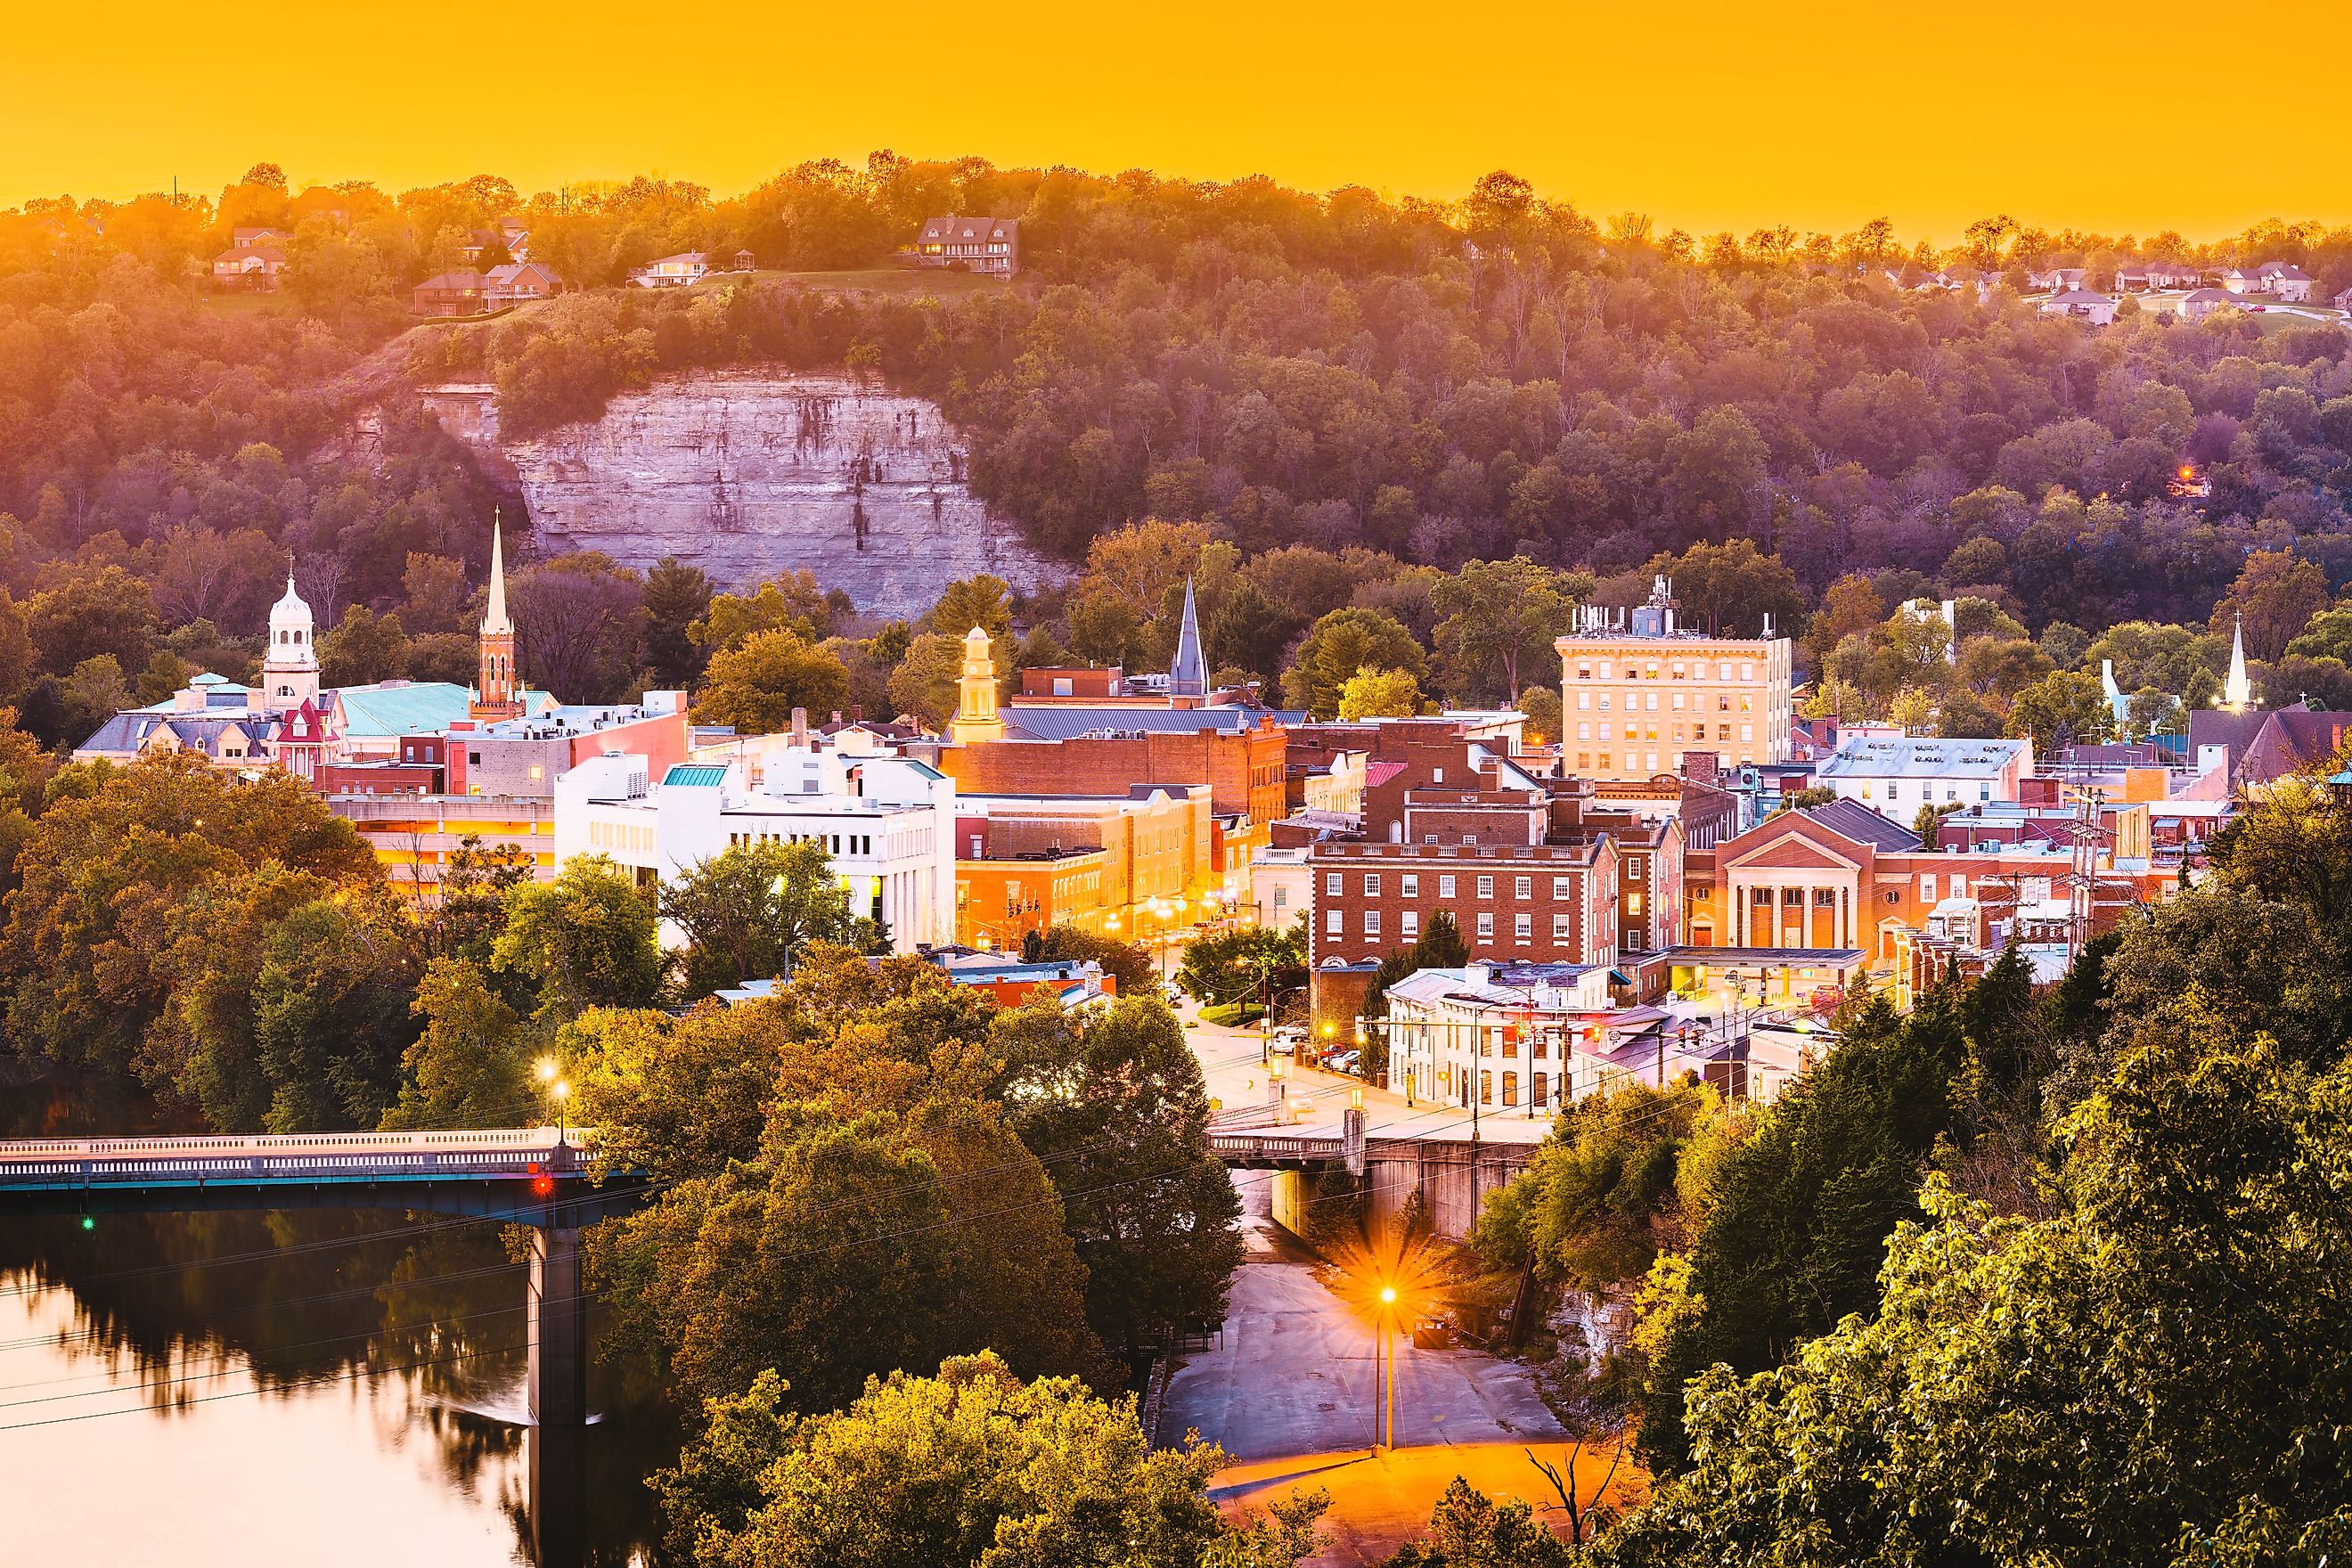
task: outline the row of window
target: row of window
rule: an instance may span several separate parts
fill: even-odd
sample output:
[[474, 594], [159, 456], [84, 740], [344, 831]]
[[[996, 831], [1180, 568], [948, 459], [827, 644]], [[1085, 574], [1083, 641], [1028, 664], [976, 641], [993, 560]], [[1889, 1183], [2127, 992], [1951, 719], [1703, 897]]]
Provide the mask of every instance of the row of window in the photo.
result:
[[[1624, 753], [1624, 768], [1631, 770], [1638, 767], [1653, 773], [1660, 772], [1660, 753], [1653, 752], [1639, 754], [1630, 751]], [[1612, 769], [1612, 752], [1603, 751], [1597, 754], [1597, 768], [1604, 773]], [[1577, 764], [1580, 770], [1592, 769], [1596, 764], [1593, 752], [1578, 752]], [[1723, 758], [1727, 762], [1751, 763], [1756, 760], [1752, 753], [1744, 752], [1734, 758]], [[1670, 767], [1679, 772], [1685, 761], [1681, 752], [1670, 753]], [[1690, 847], [1705, 847], [1708, 846], [1694, 843]]]
[[[1629, 691], [1624, 694], [1622, 711], [1661, 711], [1659, 695], [1654, 692], [1647, 694], [1645, 702], [1642, 694]], [[1612, 704], [1612, 693], [1599, 692], [1597, 705], [1591, 692], [1578, 692], [1576, 706], [1579, 710], [1610, 711]], [[1716, 711], [1730, 712], [1735, 710], [1733, 696], [1723, 692], [1717, 697]], [[1737, 711], [1750, 712], [1754, 711], [1754, 698], [1743, 692], [1737, 699]], [[1673, 693], [1667, 711], [1686, 711], [1685, 693]], [[1690, 697], [1687, 711], [1705, 711], [1705, 694]]]
[[[1557, 900], [1575, 898], [1575, 879], [1564, 876], [1552, 878], [1551, 897]], [[1419, 873], [1400, 873], [1398, 893], [1407, 900], [1421, 896]], [[1344, 898], [1344, 872], [1328, 869], [1325, 875], [1325, 895], [1330, 898]], [[1448, 900], [1457, 898], [1458, 877], [1453, 874], [1440, 874], [1436, 878], [1438, 898]], [[1521, 874], [1512, 879], [1513, 897], [1523, 900], [1534, 898], [1534, 877]], [[1379, 872], [1362, 873], [1363, 896], [1378, 898], [1382, 894], [1383, 874]], [[1495, 897], [1496, 876], [1480, 875], [1475, 878], [1475, 896], [1483, 900]]]
[[[1671, 725], [1671, 739], [1676, 742], [1704, 742], [1708, 740], [1708, 726], [1704, 722], [1689, 725], [1690, 735], [1685, 736], [1685, 726], [1680, 722]], [[1622, 739], [1629, 742], [1644, 739], [1654, 742], [1661, 738], [1658, 724], [1652, 721], [1645, 728], [1628, 722], [1622, 728]], [[1598, 725], [1598, 735], [1594, 734], [1595, 726], [1588, 722], [1579, 722], [1577, 737], [1580, 742], [1597, 739], [1604, 743], [1612, 740], [1612, 726], [1604, 721]], [[1716, 726], [1716, 739], [1726, 743], [1732, 740], [1732, 725], [1726, 721]], [[1752, 722], [1738, 725], [1740, 742], [1753, 744], [1754, 739]]]
[[[1370, 939], [1383, 936], [1382, 911], [1376, 909], [1361, 910], [1361, 934]], [[1558, 943], [1572, 941], [1571, 915], [1555, 912], [1551, 919], [1551, 940]], [[1514, 914], [1512, 935], [1517, 942], [1532, 942], [1534, 935], [1534, 917], [1529, 913]], [[1345, 937], [1345, 910], [1336, 908], [1326, 910], [1325, 936], [1332, 938]], [[1402, 938], [1418, 937], [1420, 918], [1417, 910], [1402, 910], [1396, 935]], [[1496, 934], [1496, 916], [1490, 912], [1479, 912], [1475, 917], [1475, 931], [1477, 937], [1491, 940]]]
[[[1675, 679], [1708, 679], [1708, 662], [1704, 660], [1672, 660], [1664, 666], [1665, 678]], [[1622, 679], [1661, 679], [1663, 668], [1659, 660], [1625, 660]], [[1738, 681], [1753, 683], [1757, 679], [1755, 664], [1750, 661], [1737, 662]], [[1596, 661], [1580, 661], [1576, 668], [1578, 680], [1595, 679]], [[1719, 661], [1716, 679], [1727, 682], [1734, 679], [1734, 661]], [[1613, 660], [1597, 660], [1598, 677], [1602, 681], [1620, 678], [1612, 674]]]
[[[1903, 798], [1901, 780], [1887, 780], [1885, 799], [1891, 804], [1899, 803]], [[1922, 804], [1934, 803], [1936, 784], [1932, 782], [1921, 782], [1917, 797]], [[1960, 786], [1948, 783], [1943, 785], [1943, 800], [1948, 803], [1958, 803]], [[1990, 802], [1991, 796], [1990, 783], [1979, 783], [1977, 798], [1979, 803]], [[1860, 797], [1866, 801], [1874, 798], [1874, 785], [1867, 781], [1860, 785]]]
[[[1529, 1075], [1530, 1105], [1542, 1109], [1549, 1104], [1549, 1074], [1538, 1071]], [[1507, 1069], [1501, 1072], [1501, 1105], [1507, 1108], [1518, 1105], [1519, 1074]], [[1477, 1074], [1480, 1103], [1485, 1106], [1495, 1106], [1495, 1071], [1482, 1068]], [[1439, 1069], [1440, 1089], [1444, 1098], [1452, 1099], [1456, 1092], [1454, 1069], [1449, 1065], [1441, 1065]], [[1460, 1068], [1460, 1079], [1465, 1087], [1471, 1069]]]
[[[1832, 909], [1837, 906], [1839, 889], [1832, 888], [1784, 887], [1778, 889], [1777, 901], [1783, 909], [1802, 908], [1810, 890], [1813, 908]], [[1937, 899], [1938, 877], [1937, 873], [1919, 873], [1918, 890], [1920, 900], [1933, 903]], [[1769, 908], [1776, 902], [1776, 889], [1769, 886], [1751, 887], [1750, 900], [1753, 907]], [[1952, 873], [1944, 883], [1951, 898], [1968, 897], [1968, 877], [1962, 873]], [[1886, 893], [1887, 901], [1895, 901], [1897, 896], [1892, 889]], [[2048, 883], [2043, 881], [2042, 897], [2046, 899]]]
[[759, 830], [745, 832], [730, 832], [728, 839], [731, 847], [764, 842], [797, 843], [812, 839], [826, 844], [829, 854], [839, 855], [844, 853], [870, 856], [873, 852], [873, 837], [869, 835], [811, 834]]

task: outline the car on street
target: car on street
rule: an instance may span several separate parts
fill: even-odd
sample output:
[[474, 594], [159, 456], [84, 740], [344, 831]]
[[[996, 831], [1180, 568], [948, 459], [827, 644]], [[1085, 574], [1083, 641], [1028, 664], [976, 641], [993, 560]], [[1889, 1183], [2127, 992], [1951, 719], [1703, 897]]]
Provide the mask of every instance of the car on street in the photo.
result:
[[1325, 1064], [1329, 1070], [1344, 1074], [1354, 1074], [1360, 1060], [1360, 1052], [1350, 1049], [1339, 1053], [1327, 1059]]

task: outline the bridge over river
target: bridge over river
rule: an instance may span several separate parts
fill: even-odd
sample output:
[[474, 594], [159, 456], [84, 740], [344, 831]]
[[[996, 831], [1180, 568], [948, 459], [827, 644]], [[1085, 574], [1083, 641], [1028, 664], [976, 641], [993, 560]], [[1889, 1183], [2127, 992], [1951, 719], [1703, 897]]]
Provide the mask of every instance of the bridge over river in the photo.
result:
[[530, 1226], [533, 1236], [529, 1279], [527, 1390], [532, 1417], [542, 1426], [577, 1426], [587, 1420], [587, 1315], [578, 1238], [583, 1227], [636, 1208], [646, 1197], [645, 1181], [628, 1173], [591, 1179], [593, 1131], [546, 1128], [259, 1136], [213, 1136], [0, 1142], [0, 1216], [318, 1207], [415, 1210], [486, 1217]]

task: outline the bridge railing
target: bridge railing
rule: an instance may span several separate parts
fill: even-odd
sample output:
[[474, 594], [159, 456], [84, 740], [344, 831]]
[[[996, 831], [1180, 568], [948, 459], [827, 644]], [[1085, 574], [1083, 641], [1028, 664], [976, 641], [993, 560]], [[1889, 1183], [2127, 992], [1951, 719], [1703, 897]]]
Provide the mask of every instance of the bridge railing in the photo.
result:
[[[274, 1158], [322, 1153], [346, 1157], [370, 1154], [551, 1150], [558, 1143], [558, 1129], [549, 1126], [541, 1128], [240, 1136], [235, 1135], [103, 1139], [0, 1141], [0, 1162], [119, 1157], [152, 1160], [174, 1156], [219, 1155]], [[562, 1140], [575, 1151], [592, 1148], [597, 1137], [593, 1129], [564, 1129]]]

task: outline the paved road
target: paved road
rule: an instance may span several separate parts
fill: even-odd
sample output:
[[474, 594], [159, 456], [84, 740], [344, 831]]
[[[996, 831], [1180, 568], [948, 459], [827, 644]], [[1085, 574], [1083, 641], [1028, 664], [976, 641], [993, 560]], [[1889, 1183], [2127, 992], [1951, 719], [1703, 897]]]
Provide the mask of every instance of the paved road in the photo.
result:
[[[1240, 1461], [1363, 1449], [1372, 1443], [1373, 1346], [1369, 1331], [1318, 1281], [1306, 1252], [1266, 1217], [1268, 1176], [1263, 1172], [1241, 1175], [1250, 1257], [1236, 1275], [1221, 1344], [1187, 1357], [1171, 1382], [1159, 1437], [1173, 1443], [1193, 1429]], [[1398, 1352], [1397, 1436], [1401, 1446], [1482, 1444], [1522, 1438], [1556, 1439], [1563, 1435], [1524, 1369], [1472, 1349], [1423, 1350], [1403, 1342]]]

